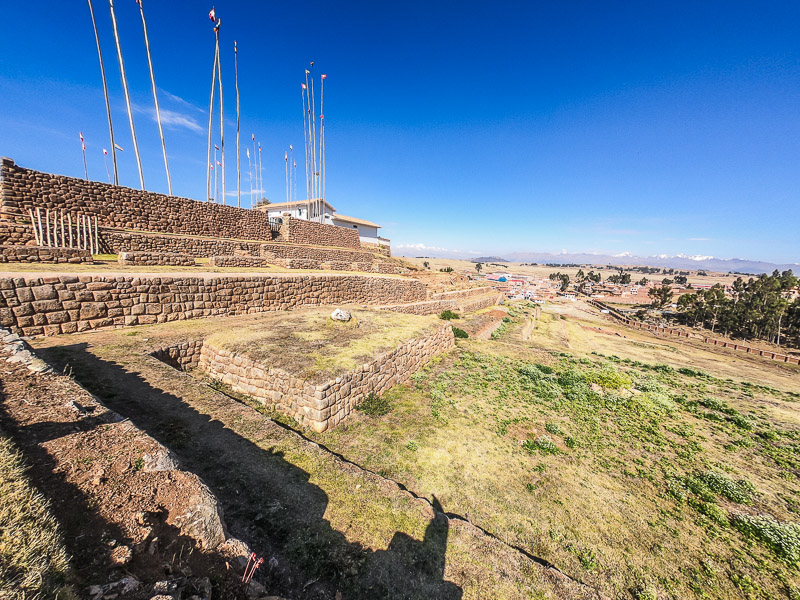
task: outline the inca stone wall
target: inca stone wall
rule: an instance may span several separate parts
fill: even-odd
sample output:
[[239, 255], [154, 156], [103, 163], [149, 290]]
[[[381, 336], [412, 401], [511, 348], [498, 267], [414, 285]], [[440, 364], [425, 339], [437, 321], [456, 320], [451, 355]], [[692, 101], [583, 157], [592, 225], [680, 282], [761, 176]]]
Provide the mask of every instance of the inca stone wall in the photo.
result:
[[65, 276], [34, 278], [0, 278], [0, 325], [25, 336], [54, 335], [107, 327], [156, 323], [193, 318], [282, 310], [304, 305], [339, 304], [373, 304], [415, 302], [425, 298], [425, 286], [417, 280], [373, 275], [326, 274], [281, 275], [283, 274], [248, 276], [150, 277], [120, 276]]
[[98, 226], [154, 232], [269, 241], [273, 239], [266, 213], [133, 189], [104, 183], [45, 173], [16, 166], [12, 160], [4, 158], [0, 167], [2, 182], [2, 217], [7, 220], [29, 220], [28, 209], [48, 209], [98, 217]]
[[281, 228], [281, 240], [293, 244], [302, 244], [361, 249], [360, 237], [357, 230], [299, 219], [283, 217], [283, 224]]
[[209, 264], [214, 267], [266, 267], [276, 263], [267, 259], [255, 256], [219, 255], [210, 257]]
[[133, 266], [195, 266], [196, 264], [194, 257], [182, 254], [172, 253], [138, 252], [133, 251], [129, 252], [123, 252], [119, 254], [118, 261], [120, 265]]
[[[376, 255], [369, 251], [324, 247], [291, 245], [274, 243], [265, 243], [260, 245], [260, 256], [269, 259], [301, 259], [320, 262], [329, 261], [338, 261], [350, 263], [357, 262], [372, 262]], [[338, 228], [344, 231], [350, 233], [348, 229]]]
[[203, 340], [193, 340], [195, 341], [184, 342], [178, 345], [160, 348], [152, 352], [151, 356], [179, 370], [183, 370], [187, 371], [198, 367], [200, 361], [201, 351], [203, 344]]
[[91, 263], [93, 260], [91, 252], [87, 250], [72, 249], [66, 248], [55, 248], [32, 246], [0, 246], [0, 263], [13, 262], [42, 263]]
[[[452, 327], [448, 324], [416, 339], [412, 340], [342, 376], [322, 384], [314, 385], [285, 371], [257, 363], [245, 356], [232, 354], [229, 350], [215, 348], [207, 343], [203, 344], [198, 367], [210, 376], [229, 386], [235, 391], [253, 397], [268, 407], [293, 418], [320, 433], [340, 423], [369, 393], [382, 394], [393, 386], [406, 380], [432, 357], [455, 347]], [[177, 351], [176, 360], [180, 360], [181, 349]], [[188, 355], [191, 349], [187, 348], [183, 352]]]
[[488, 286], [483, 286], [479, 287], [469, 288], [464, 289], [440, 292], [430, 294], [430, 299], [458, 299], [483, 295], [489, 293], [496, 293], [492, 287]]
[[258, 255], [261, 242], [254, 242], [197, 237], [150, 234], [104, 229], [100, 229], [100, 241], [101, 249], [108, 252], [118, 254], [124, 251], [135, 251], [184, 254], [198, 258], [203, 258], [218, 255], [232, 255], [237, 254]]

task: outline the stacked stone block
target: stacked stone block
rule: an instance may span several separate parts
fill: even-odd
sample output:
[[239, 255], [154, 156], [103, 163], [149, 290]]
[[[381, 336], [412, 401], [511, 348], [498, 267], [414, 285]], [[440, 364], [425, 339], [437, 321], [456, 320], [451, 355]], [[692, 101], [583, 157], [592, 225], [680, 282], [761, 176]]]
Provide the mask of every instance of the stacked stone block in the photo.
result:
[[172, 253], [140, 252], [133, 251], [120, 253], [118, 259], [119, 265], [132, 266], [196, 266], [195, 257], [182, 254]]
[[237, 355], [228, 350], [214, 347], [207, 343], [203, 344], [200, 355], [199, 368], [211, 377], [229, 386], [235, 391], [253, 397], [268, 407], [293, 418], [319, 433], [337, 425], [370, 393], [381, 394], [395, 385], [405, 381], [434, 356], [455, 347], [452, 327], [448, 324], [408, 342], [333, 380], [316, 385], [282, 370], [258, 363], [243, 355]]
[[31, 263], [67, 263], [72, 264], [89, 263], [93, 262], [92, 253], [87, 250], [64, 248], [56, 248], [36, 246], [7, 246], [0, 246], [0, 263], [16, 262]]
[[360, 249], [361, 247], [360, 237], [357, 230], [288, 217], [283, 217], [283, 223], [281, 227], [281, 240], [291, 244], [302, 244]]
[[0, 278], [0, 325], [22, 335], [31, 336], [78, 332], [107, 327], [157, 323], [194, 318], [283, 310], [306, 305], [343, 304], [372, 304], [414, 302], [425, 298], [425, 285], [416, 280], [390, 277], [337, 274], [317, 274], [202, 277], [65, 276], [34, 278]]

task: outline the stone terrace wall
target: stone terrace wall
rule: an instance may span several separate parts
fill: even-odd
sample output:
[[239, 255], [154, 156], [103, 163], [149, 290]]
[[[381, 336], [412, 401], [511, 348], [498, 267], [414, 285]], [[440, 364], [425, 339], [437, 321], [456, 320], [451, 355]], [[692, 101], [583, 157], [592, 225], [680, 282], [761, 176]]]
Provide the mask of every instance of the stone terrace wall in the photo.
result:
[[209, 262], [210, 266], [217, 267], [265, 267], [274, 264], [265, 258], [249, 256], [221, 255], [219, 256], [212, 256]]
[[93, 260], [91, 252], [87, 250], [72, 249], [66, 248], [56, 248], [33, 246], [0, 246], [0, 263], [14, 262], [41, 263], [91, 263]]
[[159, 348], [152, 352], [151, 356], [179, 370], [189, 370], [197, 368], [199, 364], [203, 345], [203, 340], [193, 340], [195, 341], [184, 342], [178, 345]]
[[[375, 257], [373, 253], [366, 251], [326, 247], [299, 246], [271, 243], [260, 244], [260, 256], [269, 259], [301, 259], [320, 262], [331, 261], [336, 261], [352, 263], [357, 262], [371, 263]], [[347, 232], [350, 230], [339, 228]]]
[[336, 274], [306, 274], [296, 275], [205, 277], [64, 276], [36, 278], [0, 278], [0, 325], [25, 336], [54, 335], [106, 327], [145, 324], [211, 316], [219, 316], [287, 309], [303, 305], [344, 304], [350, 303], [371, 304], [414, 302], [425, 298], [425, 286], [417, 280], [391, 277]]
[[360, 237], [357, 230], [289, 217], [283, 217], [283, 224], [281, 228], [281, 237], [283, 241], [293, 244], [303, 244], [327, 246], [361, 249]]
[[[3, 158], [0, 173], [2, 180], [2, 207], [0, 215], [4, 219], [29, 221], [28, 209], [47, 208], [80, 214], [96, 216], [101, 227], [140, 230], [153, 232], [268, 241], [273, 239], [266, 213], [258, 211], [170, 196], [92, 181], [45, 173], [16, 166], [12, 159]], [[320, 236], [320, 243], [325, 244], [324, 236]]]
[[495, 293], [495, 290], [489, 286], [483, 286], [479, 287], [469, 288], [464, 289], [441, 292], [430, 294], [430, 299], [458, 299], [481, 295], [489, 293]]
[[261, 401], [268, 407], [293, 418], [320, 433], [339, 424], [368, 393], [382, 394], [393, 386], [406, 380], [432, 357], [454, 347], [454, 337], [449, 324], [411, 341], [336, 379], [320, 385], [313, 385], [280, 369], [273, 369], [240, 355], [233, 355], [230, 351], [216, 348], [207, 343], [202, 346], [199, 368], [212, 377], [220, 380], [237, 391]]
[[118, 260], [120, 265], [133, 266], [195, 266], [196, 264], [194, 257], [181, 254], [171, 253], [138, 252], [133, 251], [120, 253]]
[[108, 229], [100, 229], [100, 244], [102, 250], [112, 253], [119, 253], [123, 251], [157, 252], [164, 253], [177, 253], [202, 258], [218, 255], [258, 255], [261, 243], [210, 238], [167, 235], [147, 234], [135, 232], [126, 232]]

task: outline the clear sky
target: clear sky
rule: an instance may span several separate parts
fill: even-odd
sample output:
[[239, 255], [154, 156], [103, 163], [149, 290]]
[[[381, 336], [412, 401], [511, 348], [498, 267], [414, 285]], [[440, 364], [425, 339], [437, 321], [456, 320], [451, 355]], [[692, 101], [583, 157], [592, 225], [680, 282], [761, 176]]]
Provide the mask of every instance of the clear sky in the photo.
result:
[[[517, 251], [550, 251], [706, 255], [786, 262], [800, 262], [800, 3], [793, 1], [533, 2], [236, 2], [216, 1], [221, 30], [226, 122], [227, 200], [235, 203], [235, 107], [232, 41], [238, 40], [242, 119], [243, 189], [249, 192], [244, 146], [253, 132], [262, 143], [266, 195], [275, 202], [285, 199], [283, 152], [293, 143], [298, 164], [298, 198], [304, 198], [303, 126], [300, 83], [309, 60], [327, 77], [325, 91], [327, 198], [341, 213], [377, 221], [397, 249], [416, 245], [484, 254]], [[102, 149], [110, 144], [96, 50], [87, 3], [76, 0], [4, 3], [0, 56], [0, 153], [30, 168], [82, 177], [79, 130], [85, 134], [91, 179], [106, 180]], [[144, 0], [175, 194], [198, 199], [204, 198], [208, 108], [214, 38], [207, 6], [195, 0]], [[167, 192], [153, 105], [136, 0], [116, 0], [115, 4], [148, 190]], [[123, 185], [139, 187], [106, 0], [94, 0], [109, 80]]]

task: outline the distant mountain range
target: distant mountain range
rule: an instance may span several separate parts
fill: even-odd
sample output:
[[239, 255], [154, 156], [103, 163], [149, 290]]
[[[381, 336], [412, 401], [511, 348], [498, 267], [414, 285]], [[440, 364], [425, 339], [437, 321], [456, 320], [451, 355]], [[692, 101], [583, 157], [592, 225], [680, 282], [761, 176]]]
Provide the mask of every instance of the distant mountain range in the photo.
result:
[[[468, 255], [458, 255], [452, 252], [432, 252], [428, 250], [429, 255], [438, 258], [463, 258], [473, 262], [500, 263], [575, 264], [597, 265], [632, 266], [636, 265], [687, 270], [703, 270], [719, 272], [733, 272], [759, 274], [770, 273], [776, 269], [780, 271], [791, 269], [796, 273], [800, 273], [800, 263], [782, 264], [736, 258], [722, 259], [711, 256], [690, 256], [681, 254], [673, 255], [636, 256], [626, 252], [615, 255], [609, 255], [585, 253], [571, 253], [515, 252], [508, 254], [503, 258], [495, 256], [481, 257], [476, 258]], [[403, 252], [399, 255], [414, 255], [412, 251]]]

